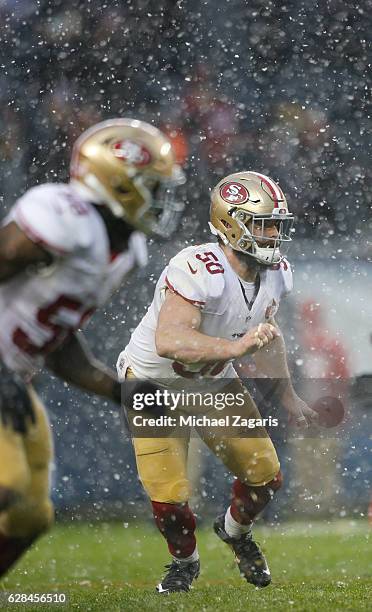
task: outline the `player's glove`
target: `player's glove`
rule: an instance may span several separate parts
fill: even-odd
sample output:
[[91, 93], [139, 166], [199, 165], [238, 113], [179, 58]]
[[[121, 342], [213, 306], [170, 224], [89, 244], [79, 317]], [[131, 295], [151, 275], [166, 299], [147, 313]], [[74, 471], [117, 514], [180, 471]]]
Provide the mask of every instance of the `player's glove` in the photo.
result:
[[12, 427], [13, 430], [21, 434], [25, 434], [30, 424], [35, 424], [36, 420], [34, 411], [31, 400], [25, 385], [19, 376], [10, 370], [0, 360], [0, 417], [2, 424], [6, 427]]

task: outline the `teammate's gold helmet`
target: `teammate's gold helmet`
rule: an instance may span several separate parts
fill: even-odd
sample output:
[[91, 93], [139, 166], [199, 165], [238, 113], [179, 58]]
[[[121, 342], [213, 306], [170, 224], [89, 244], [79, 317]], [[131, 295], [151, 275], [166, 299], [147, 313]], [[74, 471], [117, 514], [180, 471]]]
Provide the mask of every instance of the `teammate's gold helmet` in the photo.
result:
[[[226, 177], [218, 183], [211, 193], [210, 226], [213, 233], [219, 236], [223, 243], [254, 258], [261, 263], [269, 266], [280, 262], [283, 257], [283, 245], [291, 241], [291, 233], [293, 222], [293, 215], [289, 212], [286, 199], [280, 187], [271, 178], [256, 172], [249, 171], [235, 173]], [[267, 224], [274, 224], [277, 229], [276, 236], [269, 238], [263, 234]]]
[[131, 225], [145, 232], [168, 236], [175, 228], [183, 209], [181, 202], [175, 201], [174, 196], [176, 186], [185, 182], [184, 174], [176, 163], [171, 144], [165, 135], [152, 125], [135, 119], [113, 119], [99, 123], [86, 131], [79, 137], [73, 148], [70, 172], [72, 181], [77, 181], [90, 191], [95, 197], [96, 202], [106, 205], [116, 217], [121, 218]]

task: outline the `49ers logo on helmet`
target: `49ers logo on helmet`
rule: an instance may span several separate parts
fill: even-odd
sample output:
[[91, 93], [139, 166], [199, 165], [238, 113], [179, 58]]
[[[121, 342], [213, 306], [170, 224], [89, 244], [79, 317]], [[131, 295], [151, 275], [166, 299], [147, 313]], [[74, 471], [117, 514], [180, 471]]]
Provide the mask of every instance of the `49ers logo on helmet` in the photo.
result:
[[245, 186], [239, 183], [235, 182], [227, 182], [221, 186], [220, 190], [220, 194], [223, 200], [229, 203], [239, 205], [243, 204], [248, 201], [249, 197], [249, 193]]
[[141, 144], [128, 140], [123, 140], [113, 145], [114, 151], [115, 156], [136, 166], [144, 166], [149, 164], [151, 160], [151, 155], [147, 148]]

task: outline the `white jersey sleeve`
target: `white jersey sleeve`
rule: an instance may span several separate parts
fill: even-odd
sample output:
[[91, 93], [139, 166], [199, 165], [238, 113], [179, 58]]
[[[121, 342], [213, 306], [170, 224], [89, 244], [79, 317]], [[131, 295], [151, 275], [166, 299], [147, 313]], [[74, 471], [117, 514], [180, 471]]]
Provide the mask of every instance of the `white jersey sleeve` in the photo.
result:
[[167, 267], [165, 283], [170, 290], [184, 298], [185, 300], [202, 309], [208, 308], [208, 304], [221, 296], [225, 285], [224, 270], [223, 265], [219, 262], [218, 252], [215, 244], [211, 244], [200, 247], [189, 247], [183, 250], [172, 259]]
[[48, 251], [61, 256], [70, 254], [80, 248], [86, 246], [86, 238], [81, 217], [87, 214], [84, 202], [75, 197], [67, 185], [46, 184], [29, 189], [15, 204], [8, 217], [8, 221], [14, 221], [30, 239], [44, 247]]
[[290, 294], [293, 289], [293, 276], [291, 266], [287, 259], [283, 259], [280, 265], [279, 271], [280, 275], [280, 298], [285, 297]]
[[267, 271], [268, 279], [268, 284], [267, 284], [269, 292], [273, 299], [272, 304], [270, 304], [266, 310], [265, 317], [267, 319], [274, 317], [278, 310], [281, 300], [291, 292], [293, 288], [293, 280], [291, 267], [289, 263], [285, 258], [280, 263]]
[[132, 233], [129, 239], [129, 250], [133, 257], [133, 266], [137, 266], [141, 268], [146, 266], [148, 262], [148, 255], [146, 237], [143, 233], [137, 231]]

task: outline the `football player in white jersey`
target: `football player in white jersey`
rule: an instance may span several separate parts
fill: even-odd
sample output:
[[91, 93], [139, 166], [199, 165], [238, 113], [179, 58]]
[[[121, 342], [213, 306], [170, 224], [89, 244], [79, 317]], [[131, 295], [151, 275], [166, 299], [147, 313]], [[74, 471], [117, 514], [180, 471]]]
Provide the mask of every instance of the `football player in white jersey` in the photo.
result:
[[30, 545], [52, 522], [53, 511], [49, 496], [49, 468], [52, 457], [52, 442], [46, 413], [30, 382], [33, 374], [44, 365], [62, 378], [90, 392], [120, 403], [120, 387], [116, 373], [105, 367], [92, 357], [77, 331], [97, 307], [101, 306], [120, 284], [124, 276], [136, 267], [145, 265], [147, 255], [144, 233], [170, 235], [183, 207], [173, 198], [175, 186], [183, 181], [183, 174], [177, 165], [170, 142], [158, 129], [146, 123], [130, 119], [114, 119], [100, 123], [83, 133], [74, 146], [71, 167], [71, 181], [67, 184], [45, 184], [30, 189], [14, 205], [0, 228], [0, 578]]
[[[156, 287], [153, 302], [117, 361], [120, 380], [131, 378], [148, 379], [175, 389], [185, 387], [185, 381], [212, 380], [236, 396], [244, 389], [233, 367], [233, 360], [248, 354], [252, 355], [261, 374], [268, 377], [285, 380], [282, 403], [297, 426], [309, 424], [317, 416], [296, 394], [290, 382], [284, 340], [274, 318], [281, 299], [292, 290], [292, 275], [290, 265], [282, 255], [286, 245], [291, 239], [292, 217], [282, 190], [273, 180], [257, 172], [239, 172], [223, 179], [212, 191], [210, 226], [219, 241], [186, 248], [174, 257], [161, 275]], [[261, 587], [269, 585], [271, 578], [266, 560], [252, 537], [251, 525], [281, 485], [282, 479], [276, 451], [265, 429], [259, 426], [251, 437], [239, 437], [203, 434], [202, 426], [197, 431], [204, 441], [236, 477], [233, 487], [231, 507], [214, 524], [215, 533], [233, 549], [241, 573], [247, 581]], [[165, 437], [161, 438], [134, 437], [133, 441], [140, 478], [152, 504], [155, 521], [166, 540], [173, 559], [165, 576], [157, 588], [160, 593], [188, 591], [200, 568], [195, 536], [195, 519], [188, 504], [189, 488], [187, 464], [188, 438]], [[248, 392], [244, 390], [244, 415], [259, 418], [259, 413]]]

